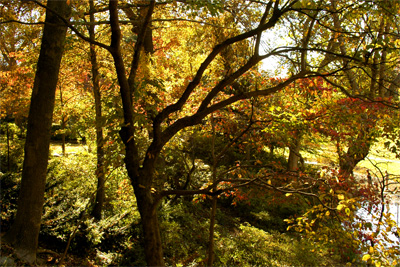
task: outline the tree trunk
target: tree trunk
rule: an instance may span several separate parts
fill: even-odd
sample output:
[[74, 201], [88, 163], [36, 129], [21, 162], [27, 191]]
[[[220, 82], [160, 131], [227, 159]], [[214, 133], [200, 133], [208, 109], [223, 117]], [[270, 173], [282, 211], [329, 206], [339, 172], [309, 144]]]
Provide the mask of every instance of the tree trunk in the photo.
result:
[[[121, 32], [118, 19], [118, 1], [109, 1], [110, 14], [111, 36], [111, 44], [109, 50], [113, 57], [119, 84], [123, 109], [124, 121], [125, 126], [121, 128], [120, 135], [125, 147], [125, 165], [133, 187], [137, 202], [139, 212], [141, 216], [144, 239], [145, 258], [148, 266], [165, 266], [160, 232], [155, 203], [151, 192], [151, 188], [153, 177], [155, 160], [160, 150], [157, 146], [153, 151], [149, 148], [141, 168], [138, 150], [135, 138], [135, 122], [131, 94], [134, 89], [134, 82], [139, 60], [141, 47], [135, 47], [135, 54], [132, 65], [130, 78], [131, 82], [129, 83], [127, 78], [120, 45], [121, 41]], [[151, 1], [148, 13], [146, 17], [147, 22], [149, 22], [155, 5], [155, 1]], [[137, 43], [142, 43], [144, 36], [139, 34]], [[147, 27], [145, 22], [143, 28]]]
[[289, 147], [290, 153], [289, 151], [288, 164], [288, 170], [291, 171], [296, 171], [300, 168], [299, 167], [298, 163], [301, 158], [300, 152], [301, 142], [301, 137], [298, 133], [294, 141], [294, 145], [291, 147]]
[[[96, 169], [97, 185], [96, 199], [91, 215], [97, 220], [101, 220], [102, 216], [102, 208], [104, 203], [105, 195], [105, 175], [104, 156], [103, 143], [104, 143], [102, 127], [102, 115], [101, 98], [99, 78], [99, 68], [94, 44], [90, 44], [90, 56], [92, 68], [92, 76], [93, 90], [95, 102], [95, 106], [96, 116], [95, 120], [96, 122], [96, 134], [97, 156], [97, 171]], [[95, 24], [89, 26], [89, 34], [91, 40], [95, 40]], [[94, 5], [93, 0], [90, 0], [90, 8], [92, 12], [94, 9]], [[90, 17], [90, 22], [94, 22], [94, 14], [95, 13], [91, 12]]]
[[7, 171], [10, 172], [11, 172], [10, 155], [10, 135], [9, 126], [9, 122], [7, 122], [6, 134], [7, 136]]
[[209, 236], [208, 255], [207, 264], [209, 266], [213, 266], [215, 256], [214, 249], [214, 239], [215, 225], [215, 221], [217, 205], [217, 201], [218, 197], [217, 196], [213, 196], [212, 199], [212, 204], [210, 213], [210, 217]]
[[62, 146], [62, 155], [65, 156], [66, 156], [66, 152], [65, 143], [66, 136], [65, 132], [66, 124], [64, 110], [64, 105], [62, 92], [61, 85], [60, 88], [60, 95], [61, 113], [61, 128]]
[[[51, 133], [52, 118], [54, 106], [56, 88], [67, 28], [57, 15], [47, 10], [42, 39], [41, 49], [38, 61], [36, 74], [31, 99], [28, 121], [22, 177], [16, 217], [14, 223], [4, 239], [14, 245], [17, 255], [22, 259], [30, 263], [35, 262], [37, 246], [44, 200], [44, 194]], [[70, 8], [65, 0], [48, 0], [48, 7], [63, 17], [68, 19], [70, 12]]]
[[368, 155], [370, 147], [370, 142], [368, 142], [368, 131], [361, 131], [356, 140], [350, 143], [346, 153], [339, 156], [339, 166], [340, 168], [339, 173], [343, 178], [347, 178], [353, 175], [353, 171], [356, 165], [361, 161]]
[[[161, 238], [158, 219], [156, 211], [156, 207], [154, 204], [154, 200], [152, 196], [150, 188], [147, 187], [143, 188], [144, 186], [138, 183], [134, 183], [134, 189], [136, 198], [139, 212], [141, 216], [141, 221], [143, 232], [144, 241], [145, 247], [144, 246], [145, 256], [146, 262], [148, 266], [165, 266], [163, 255], [163, 251]], [[137, 181], [141, 179], [136, 179]]]

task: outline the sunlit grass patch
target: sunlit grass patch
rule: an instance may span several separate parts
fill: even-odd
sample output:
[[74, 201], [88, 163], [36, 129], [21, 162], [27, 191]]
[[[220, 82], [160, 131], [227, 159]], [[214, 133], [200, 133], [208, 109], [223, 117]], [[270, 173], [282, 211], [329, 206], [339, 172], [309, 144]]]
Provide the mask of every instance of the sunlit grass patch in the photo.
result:
[[[76, 144], [66, 143], [66, 154], [78, 154], [86, 152], [88, 152], [88, 148], [89, 149], [87, 145], [80, 144]], [[62, 147], [61, 143], [51, 143], [50, 146], [50, 155], [61, 155], [62, 153]]]

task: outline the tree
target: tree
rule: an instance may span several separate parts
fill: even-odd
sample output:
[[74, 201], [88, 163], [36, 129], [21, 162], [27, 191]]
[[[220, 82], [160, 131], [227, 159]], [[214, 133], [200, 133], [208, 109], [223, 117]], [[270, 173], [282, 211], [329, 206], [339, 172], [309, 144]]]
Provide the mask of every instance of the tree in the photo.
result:
[[[92, 211], [92, 215], [95, 219], [100, 220], [102, 216], [102, 211], [104, 202], [105, 194], [105, 155], [103, 147], [104, 141], [102, 126], [102, 108], [99, 76], [99, 68], [97, 60], [97, 56], [94, 44], [90, 44], [90, 57], [92, 68], [92, 75], [93, 91], [95, 102], [96, 119], [95, 120], [96, 133], [97, 159], [97, 171], [96, 169], [97, 185], [96, 200]], [[90, 22], [95, 23], [94, 14], [94, 4], [93, 0], [90, 0]], [[95, 25], [89, 25], [89, 31], [90, 39], [94, 41], [95, 39]]]
[[[158, 107], [156, 115], [148, 117], [152, 127], [149, 134], [150, 142], [144, 154], [139, 150], [137, 141], [140, 134], [133, 107], [132, 95], [138, 92], [137, 83], [140, 55], [148, 25], [154, 12], [155, 1], [150, 1], [146, 16], [141, 26], [137, 39], [129, 77], [126, 77], [126, 69], [122, 55], [121, 44], [122, 33], [118, 17], [118, 3], [111, 0], [109, 4], [111, 32], [111, 45], [107, 48], [113, 56], [119, 83], [121, 96], [124, 112], [124, 125], [121, 130], [121, 137], [125, 145], [125, 164], [134, 189], [142, 221], [146, 258], [148, 265], [163, 265], [162, 244], [160, 237], [156, 208], [163, 196], [174, 194], [190, 194], [207, 193], [212, 195], [211, 188], [196, 190], [177, 191], [162, 190], [158, 192], [154, 190], [154, 176], [156, 161], [160, 153], [170, 140], [181, 130], [198, 124], [210, 114], [231, 104], [244, 99], [271, 94], [282, 89], [295, 80], [315, 73], [317, 67], [300, 68], [288, 78], [274, 86], [262, 88], [242, 87], [232, 91], [230, 95], [222, 95], [226, 87], [232, 84], [263, 59], [276, 55], [280, 55], [290, 57], [291, 53], [297, 53], [302, 59], [307, 49], [323, 54], [333, 54], [338, 58], [348, 58], [357, 61], [350, 53], [342, 54], [315, 47], [310, 44], [312, 29], [315, 24], [310, 23], [308, 27], [309, 35], [301, 45], [292, 47], [282, 47], [270, 49], [265, 55], [260, 55], [261, 36], [263, 32], [274, 27], [278, 21], [290, 13], [296, 22], [296, 16], [310, 8], [297, 1], [290, 1], [282, 3], [278, 1], [270, 1], [265, 6], [265, 12], [253, 21], [253, 29], [225, 39], [213, 48], [198, 68], [190, 82], [185, 84], [180, 96], [174, 98], [168, 106]], [[254, 38], [252, 54], [241, 59], [240, 65], [230, 72], [218, 76], [217, 83], [211, 87], [205, 88], [204, 96], [199, 93], [194, 110], [190, 113], [184, 112], [192, 103], [192, 96], [201, 91], [199, 87], [211, 65], [215, 63], [218, 55], [227, 48], [243, 42], [249, 38]], [[316, 7], [310, 7], [316, 10], [313, 21], [317, 19], [318, 14], [326, 15], [331, 13], [328, 6], [324, 6], [321, 2], [317, 2]], [[337, 68], [322, 75], [327, 76], [337, 71]], [[340, 65], [339, 68], [348, 69], [347, 65]], [[318, 12], [324, 10], [325, 14]], [[303, 60], [303, 65], [307, 61]], [[173, 120], [169, 124], [168, 120]]]
[[57, 82], [67, 28], [65, 24], [58, 18], [59, 13], [64, 19], [68, 20], [70, 12], [69, 4], [65, 1], [48, 1], [48, 9], [46, 12], [45, 26], [43, 31], [42, 42], [32, 94], [29, 112], [27, 134], [25, 146], [25, 154], [21, 184], [21, 188], [18, 201], [18, 208], [14, 224], [5, 237], [7, 241], [13, 244], [16, 249], [18, 256], [30, 263], [36, 262], [36, 250], [38, 245], [38, 241], [44, 197], [45, 184], [47, 168], [52, 119]]
[[[236, 0], [225, 4], [224, 1], [174, 1], [170, 2], [142, 1], [109, 1], [107, 7], [100, 0], [97, 7], [88, 9], [88, 15], [93, 13], [102, 18], [109, 18], [109, 21], [90, 21], [91, 25], [104, 24], [104, 28], [108, 27], [110, 45], [106, 45], [79, 32], [79, 25], [87, 24], [87, 21], [64, 22], [81, 38], [107, 50], [112, 56], [118, 82], [123, 116], [120, 135], [125, 147], [125, 164], [136, 197], [141, 220], [147, 265], [164, 265], [161, 236], [157, 216], [159, 204], [165, 196], [204, 194], [214, 196], [223, 192], [222, 180], [218, 179], [208, 187], [170, 188], [157, 181], [158, 161], [162, 154], [181, 133], [205, 122], [213, 114], [219, 112], [227, 114], [226, 118], [240, 118], [243, 104], [253, 99], [260, 100], [264, 97], [273, 95], [280, 91], [288, 93], [285, 89], [296, 80], [316, 76], [322, 77], [348, 95], [349, 84], [342, 82], [354, 68], [366, 64], [356, 49], [370, 43], [368, 39], [362, 38], [367, 30], [358, 28], [360, 38], [354, 38], [354, 31], [341, 29], [335, 23], [337, 15], [342, 26], [352, 26], [360, 14], [370, 7], [378, 9], [379, 5], [372, 2], [358, 4], [353, 1], [344, 1], [338, 10], [334, 5], [338, 2], [289, 0], [285, 1], [258, 1]], [[260, 77], [258, 70], [261, 60], [279, 56], [283, 63], [292, 66], [287, 77], [271, 81], [270, 77]], [[352, 44], [352, 49], [340, 50], [337, 41], [338, 32]], [[267, 181], [274, 175], [265, 168], [265, 175], [261, 174], [257, 177], [259, 183], [274, 188]], [[232, 186], [237, 186], [252, 179], [238, 176]], [[297, 151], [299, 143], [287, 142], [293, 151]], [[276, 42], [278, 33], [283, 35], [284, 46]], [[262, 102], [260, 110], [268, 110], [269, 102]], [[254, 131], [251, 137], [262, 136], [263, 132]], [[250, 158], [253, 147], [248, 146], [246, 152]], [[237, 128], [243, 128], [246, 123], [237, 123]], [[342, 17], [338, 15], [339, 11], [348, 13]], [[277, 124], [284, 122], [277, 115]], [[284, 30], [265, 34], [279, 28]], [[397, 105], [388, 99], [387, 104]], [[343, 17], [351, 20], [340, 21]]]
[[[331, 1], [322, 8], [321, 2], [311, 0], [308, 4], [310, 9], [306, 11], [308, 16], [301, 18], [288, 20], [288, 27], [294, 43], [310, 50], [318, 51], [321, 47], [326, 45], [326, 51], [325, 56], [313, 56], [308, 52], [298, 53], [296, 60], [288, 62], [292, 69], [305, 69], [314, 70], [317, 75], [324, 78], [335, 90], [339, 89], [339, 97], [352, 99], [340, 101], [349, 107], [340, 113], [332, 113], [336, 119], [329, 124], [334, 128], [340, 128], [339, 120], [347, 124], [351, 121], [345, 116], [349, 116], [357, 122], [357, 128], [353, 125], [354, 132], [348, 136], [347, 143], [340, 139], [338, 148], [339, 162], [342, 176], [347, 177], [352, 174], [354, 167], [367, 156], [380, 125], [377, 124], [377, 103], [381, 103], [379, 114], [390, 114], [390, 109], [386, 109], [385, 105], [396, 109], [398, 105], [393, 96], [398, 95], [398, 49], [391, 33], [397, 32], [393, 29], [392, 21], [385, 19], [398, 11], [398, 3], [365, 2], [353, 7], [346, 1]], [[326, 76], [325, 74], [335, 69], [337, 70], [337, 75]], [[347, 16], [341, 16], [339, 10], [346, 12]], [[343, 134], [346, 130], [342, 128], [337, 133]], [[338, 107], [332, 107], [333, 112]], [[372, 109], [374, 114], [368, 114]], [[295, 24], [299, 19], [301, 23]], [[342, 116], [342, 120], [338, 118]]]
[[[143, 161], [139, 157], [137, 145], [135, 141], [136, 131], [131, 95], [135, 90], [134, 79], [129, 83], [125, 73], [124, 63], [122, 59], [120, 47], [121, 31], [119, 25], [116, 1], [110, 1], [109, 5], [112, 34], [110, 51], [113, 56], [119, 83], [124, 112], [124, 126], [121, 130], [121, 137], [125, 145], [126, 152], [125, 157], [126, 167], [134, 189], [143, 226], [146, 260], [148, 265], [164, 265], [162, 246], [159, 229], [156, 208], [162, 196], [171, 192], [162, 192], [154, 194], [152, 191], [154, 178], [155, 162], [162, 149], [171, 138], [182, 129], [200, 123], [202, 119], [216, 110], [242, 99], [252, 97], [252, 92], [245, 94], [239, 94], [208, 107], [214, 97], [228, 85], [264, 58], [258, 54], [258, 46], [260, 42], [262, 32], [276, 24], [281, 15], [288, 11], [290, 6], [280, 10], [277, 2], [273, 5], [272, 1], [267, 7], [258, 28], [228, 39], [216, 46], [200, 67], [193, 79], [188, 85], [182, 95], [176, 103], [166, 107], [153, 119], [153, 139], [146, 152]], [[254, 55], [242, 66], [217, 84], [206, 96], [202, 101], [198, 110], [193, 115], [182, 117], [162, 130], [163, 121], [172, 114], [181, 110], [199, 83], [206, 69], [223, 49], [231, 45], [253, 36], [258, 36]], [[135, 47], [135, 56], [133, 60], [138, 60], [147, 25], [152, 15], [155, 2], [151, 0], [149, 8]], [[277, 88], [254, 94], [268, 94], [278, 89]], [[131, 72], [137, 72], [136, 66], [133, 61]], [[277, 87], [285, 87], [284, 83]], [[191, 194], [196, 192], [187, 192]]]
[[[16, 23], [0, 23], [0, 29], [3, 33], [0, 39], [0, 50], [2, 57], [0, 57], [0, 86], [1, 98], [0, 102], [1, 110], [0, 118], [7, 120], [14, 120], [19, 127], [22, 127], [27, 118], [29, 105], [29, 92], [32, 87], [34, 78], [33, 72], [37, 59], [38, 50], [39, 46], [37, 44], [40, 40], [41, 28], [28, 25], [19, 25]], [[0, 4], [1, 16], [6, 21], [15, 20], [23, 17], [28, 23], [35, 22], [43, 11], [37, 9], [32, 3], [17, 3], [10, 1], [4, 1]]]

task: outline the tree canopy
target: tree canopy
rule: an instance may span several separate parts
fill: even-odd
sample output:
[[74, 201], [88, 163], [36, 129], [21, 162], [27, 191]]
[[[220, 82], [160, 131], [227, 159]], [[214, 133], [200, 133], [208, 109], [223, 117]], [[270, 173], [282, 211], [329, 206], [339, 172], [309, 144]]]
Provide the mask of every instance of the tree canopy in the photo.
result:
[[[40, 82], [40, 71], [59, 68], [41, 61], [41, 54], [53, 55], [49, 43], [56, 42], [46, 38], [46, 28], [69, 28], [65, 39], [60, 37], [62, 58], [53, 97], [41, 103], [48, 107], [54, 133], [62, 136], [63, 156], [69, 155], [65, 140], [75, 140], [96, 156], [96, 162], [87, 168], [75, 167], [81, 172], [92, 172], [91, 193], [82, 189], [75, 191], [83, 204], [81, 213], [68, 215], [76, 221], [77, 227], [73, 231], [69, 222], [65, 228], [72, 232], [67, 247], [87, 218], [93, 217], [93, 229], [116, 216], [127, 217], [129, 207], [135, 206], [140, 223], [141, 253], [147, 265], [158, 266], [177, 263], [168, 253], [168, 209], [179, 205], [208, 206], [211, 210], [207, 245], [197, 264], [241, 264], [216, 255], [218, 239], [217, 209], [229, 200], [233, 207], [263, 200], [282, 209], [288, 205], [292, 210], [276, 230], [284, 232], [297, 231], [307, 238], [334, 249], [332, 241], [347, 245], [331, 254], [340, 255], [340, 262], [396, 265], [396, 241], [389, 246], [376, 245], [395, 224], [383, 207], [398, 187], [399, 174], [372, 163], [375, 183], [365, 183], [366, 168], [357, 169], [377, 145], [391, 158], [398, 158], [400, 146], [399, 127], [400, 59], [399, 18], [400, 4], [396, 1], [243, 0], [99, 1], [7, 1], [0, 4], [2, 35], [0, 39], [1, 63], [1, 118], [6, 124], [7, 161], [10, 167], [10, 126], [13, 122], [23, 131], [27, 128], [20, 197], [28, 202], [18, 202], [17, 218], [6, 237], [18, 250], [21, 246], [15, 235], [20, 211], [32, 208], [27, 203], [48, 194], [52, 202], [41, 201], [34, 211], [36, 218], [41, 218], [44, 204], [44, 218], [53, 217], [59, 192], [50, 194], [49, 188], [67, 189], [71, 184], [58, 188], [57, 173], [50, 168], [60, 169], [59, 176], [64, 176], [67, 165], [62, 160], [53, 166], [48, 151], [37, 157], [46, 162], [47, 180], [42, 192], [31, 194], [23, 190], [25, 182], [33, 182], [33, 171], [29, 169], [29, 143], [32, 125], [41, 125], [43, 118], [32, 116], [36, 88]], [[358, 211], [367, 205], [370, 211], [380, 209], [376, 228], [359, 216]], [[38, 234], [24, 233], [18, 239], [38, 239]], [[330, 159], [315, 166], [310, 162], [325, 156]], [[39, 126], [38, 130], [51, 134], [49, 127]], [[23, 260], [34, 261], [36, 251]], [[33, 242], [29, 250], [35, 251], [37, 244]], [[242, 224], [243, 232], [253, 230]], [[67, 7], [71, 12], [70, 16], [62, 10]], [[368, 234], [376, 241], [369, 243]], [[50, 143], [50, 136], [41, 136]], [[249, 223], [256, 226], [254, 217]]]

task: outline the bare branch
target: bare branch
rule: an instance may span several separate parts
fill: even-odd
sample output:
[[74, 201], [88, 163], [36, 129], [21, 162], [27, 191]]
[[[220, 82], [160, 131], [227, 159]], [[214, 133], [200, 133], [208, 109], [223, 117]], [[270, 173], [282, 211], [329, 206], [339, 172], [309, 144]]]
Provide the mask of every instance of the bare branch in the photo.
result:
[[0, 26], [1, 24], [16, 23], [24, 25], [43, 25], [47, 23], [43, 22], [27, 22], [16, 20], [7, 20], [3, 21], [0, 21]]

